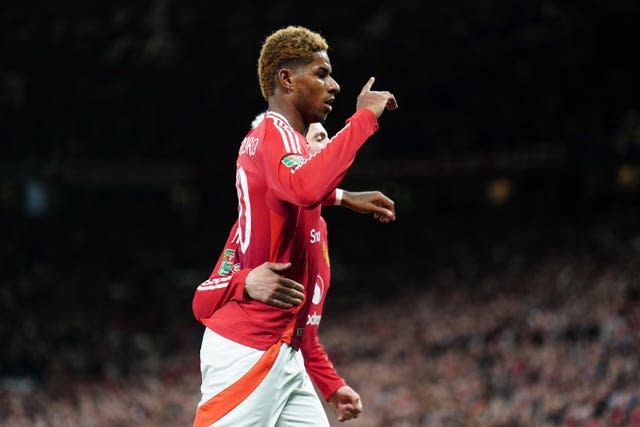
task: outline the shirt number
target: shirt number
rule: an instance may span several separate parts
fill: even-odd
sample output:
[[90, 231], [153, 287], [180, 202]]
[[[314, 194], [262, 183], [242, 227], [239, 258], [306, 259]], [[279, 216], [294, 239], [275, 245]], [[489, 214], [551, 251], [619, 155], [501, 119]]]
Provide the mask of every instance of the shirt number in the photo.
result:
[[238, 219], [237, 240], [243, 253], [245, 252], [249, 244], [251, 236], [251, 208], [248, 187], [247, 175], [241, 166], [237, 171], [236, 178], [236, 186], [238, 198]]

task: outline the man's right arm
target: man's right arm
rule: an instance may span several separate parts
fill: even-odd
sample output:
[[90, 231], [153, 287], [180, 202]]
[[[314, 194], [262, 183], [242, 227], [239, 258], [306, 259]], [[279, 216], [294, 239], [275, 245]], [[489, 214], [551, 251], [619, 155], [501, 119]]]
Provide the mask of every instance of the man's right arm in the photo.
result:
[[[310, 208], [320, 203], [329, 196], [339, 184], [353, 162], [358, 151], [368, 138], [378, 130], [378, 118], [385, 109], [393, 110], [397, 108], [397, 103], [393, 95], [385, 91], [370, 91], [374, 81], [372, 77], [364, 86], [357, 100], [357, 111], [348, 119], [346, 124], [329, 142], [323, 149], [312, 155], [302, 156], [300, 152], [296, 153], [292, 141], [299, 137], [282, 131], [282, 127], [274, 126], [274, 142], [264, 158], [267, 183], [271, 191], [280, 199], [301, 207]], [[282, 139], [282, 143], [278, 143], [277, 139]]]
[[[349, 118], [345, 127], [332, 138], [326, 147], [313, 155], [306, 153], [298, 154], [289, 152], [281, 147], [285, 144], [273, 143], [264, 158], [267, 183], [270, 189], [277, 198], [301, 207], [310, 208], [320, 203], [331, 194], [341, 181], [355, 158], [357, 152], [367, 139], [377, 131], [378, 127], [377, 121], [373, 113], [366, 109], [362, 109]], [[274, 137], [277, 141], [281, 136], [274, 132]]]

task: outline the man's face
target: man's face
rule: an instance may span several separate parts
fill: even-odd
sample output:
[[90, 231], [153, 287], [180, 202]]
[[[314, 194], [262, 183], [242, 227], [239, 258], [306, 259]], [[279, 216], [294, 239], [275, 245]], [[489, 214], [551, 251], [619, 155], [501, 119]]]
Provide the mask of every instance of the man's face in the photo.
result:
[[298, 110], [300, 111], [307, 123], [312, 123], [325, 120], [328, 114], [332, 109], [331, 104], [334, 99], [336, 94], [340, 91], [340, 87], [330, 74], [332, 70], [329, 58], [325, 50], [314, 53], [314, 58], [312, 62], [296, 70], [293, 77], [295, 81], [295, 96], [293, 102]]
[[308, 142], [311, 154], [314, 154], [324, 148], [327, 144], [329, 139], [326, 130], [322, 124], [318, 122], [310, 124], [306, 136]]

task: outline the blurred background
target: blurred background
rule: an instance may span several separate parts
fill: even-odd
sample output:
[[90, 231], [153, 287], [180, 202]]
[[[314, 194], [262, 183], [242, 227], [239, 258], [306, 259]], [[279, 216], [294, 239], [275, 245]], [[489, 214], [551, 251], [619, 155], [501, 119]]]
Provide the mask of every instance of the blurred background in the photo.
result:
[[[353, 426], [640, 426], [640, 96], [638, 51], [640, 3], [631, 0], [567, 2], [554, 1], [350, 2], [300, 3], [156, 1], [146, 2], [4, 2], [0, 15], [0, 426], [190, 426], [199, 396], [199, 348], [202, 330], [190, 314], [194, 287], [207, 278], [236, 215], [234, 167], [237, 150], [254, 116], [266, 108], [257, 84], [256, 63], [262, 40], [275, 29], [291, 24], [307, 26], [327, 37], [334, 76], [342, 88], [326, 126], [333, 135], [354, 111], [356, 96], [370, 75], [377, 77], [373, 88], [393, 91], [401, 109], [381, 116], [379, 132], [364, 146], [341, 186], [351, 190], [379, 189], [396, 201], [398, 220], [386, 226], [338, 207], [323, 210], [329, 226], [333, 284], [319, 333], [340, 374], [363, 396], [365, 411]], [[331, 409], [327, 408], [332, 425], [339, 425]]]

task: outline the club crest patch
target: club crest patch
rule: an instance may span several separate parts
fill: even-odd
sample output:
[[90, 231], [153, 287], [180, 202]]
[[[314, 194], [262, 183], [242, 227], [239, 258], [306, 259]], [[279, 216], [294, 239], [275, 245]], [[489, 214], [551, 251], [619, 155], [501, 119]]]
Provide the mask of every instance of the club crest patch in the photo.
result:
[[232, 249], [225, 249], [223, 254], [223, 258], [222, 262], [218, 271], [218, 275], [225, 276], [229, 274], [234, 268], [235, 255], [236, 251]]
[[301, 165], [304, 161], [304, 157], [300, 155], [290, 154], [284, 157], [283, 157], [281, 161], [286, 167], [290, 168], [292, 167]]

